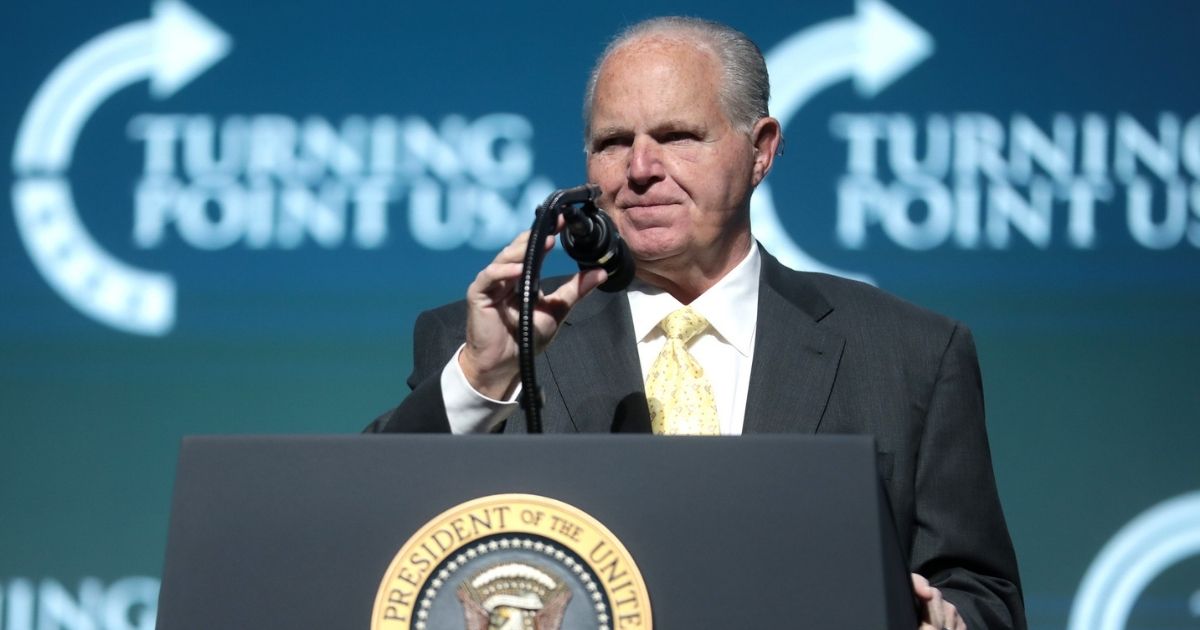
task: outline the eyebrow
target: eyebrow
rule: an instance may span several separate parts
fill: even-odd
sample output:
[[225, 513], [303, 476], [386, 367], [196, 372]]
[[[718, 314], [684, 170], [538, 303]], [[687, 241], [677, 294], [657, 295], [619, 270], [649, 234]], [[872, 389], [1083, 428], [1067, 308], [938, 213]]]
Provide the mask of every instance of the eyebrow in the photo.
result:
[[618, 135], [625, 133], [632, 133], [627, 127], [608, 126], [601, 128], [593, 129], [591, 133], [592, 138], [607, 137]]
[[[705, 129], [705, 125], [687, 121], [680, 119], [669, 119], [657, 123], [650, 128], [649, 133], [656, 133], [671, 130], [692, 130], [701, 131]], [[616, 136], [624, 134], [634, 133], [630, 128], [621, 126], [612, 125], [604, 127], [593, 129], [591, 133], [592, 138], [600, 138]]]
[[652, 127], [651, 132], [657, 132], [671, 130], [700, 130], [706, 127], [703, 123], [699, 123], [694, 121], [689, 122], [681, 119], [668, 119], [657, 124]]

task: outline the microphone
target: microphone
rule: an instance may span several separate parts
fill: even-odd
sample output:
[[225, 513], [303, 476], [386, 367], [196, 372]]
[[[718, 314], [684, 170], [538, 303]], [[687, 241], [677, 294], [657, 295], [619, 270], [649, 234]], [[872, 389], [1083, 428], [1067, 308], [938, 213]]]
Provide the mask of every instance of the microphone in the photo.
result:
[[581, 205], [566, 205], [562, 212], [566, 225], [561, 235], [564, 249], [577, 263], [581, 270], [601, 267], [607, 272], [609, 278], [597, 288], [606, 292], [618, 292], [626, 289], [634, 277], [635, 265], [632, 255], [609, 216], [598, 208], [593, 202], [600, 196], [600, 188], [592, 184], [585, 185], [571, 190], [573, 201], [582, 201]]

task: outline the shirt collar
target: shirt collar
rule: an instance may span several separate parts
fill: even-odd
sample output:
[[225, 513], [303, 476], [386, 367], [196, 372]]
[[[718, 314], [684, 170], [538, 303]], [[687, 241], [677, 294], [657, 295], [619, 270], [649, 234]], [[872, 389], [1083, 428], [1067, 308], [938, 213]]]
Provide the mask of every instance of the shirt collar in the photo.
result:
[[[757, 244], [752, 244], [747, 256], [712, 287], [692, 302], [691, 306], [708, 321], [715, 332], [744, 356], [750, 356], [756, 327], [757, 305], [761, 264], [761, 257]], [[627, 291], [633, 320], [635, 337], [639, 343], [656, 333], [661, 334], [657, 326], [665, 316], [684, 305], [667, 292], [636, 279]]]

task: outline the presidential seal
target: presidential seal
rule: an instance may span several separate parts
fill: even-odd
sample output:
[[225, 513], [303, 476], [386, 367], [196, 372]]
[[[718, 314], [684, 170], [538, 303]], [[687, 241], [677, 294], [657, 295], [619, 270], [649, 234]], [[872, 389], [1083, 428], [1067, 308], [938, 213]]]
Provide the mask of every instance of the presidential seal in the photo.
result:
[[554, 499], [524, 494], [504, 494], [480, 498], [455, 506], [434, 518], [407, 541], [393, 559], [380, 584], [372, 614], [371, 630], [623, 630], [652, 628], [652, 614], [645, 584], [630, 554], [608, 529], [583, 511]]

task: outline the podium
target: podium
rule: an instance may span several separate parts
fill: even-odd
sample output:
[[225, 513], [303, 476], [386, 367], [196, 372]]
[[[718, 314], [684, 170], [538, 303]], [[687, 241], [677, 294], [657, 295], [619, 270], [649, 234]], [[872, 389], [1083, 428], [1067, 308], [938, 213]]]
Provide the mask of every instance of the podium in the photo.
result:
[[[412, 582], [416, 573], [397, 568], [403, 546], [416, 551], [409, 559], [430, 570], [438, 546], [425, 541], [426, 558], [415, 535], [452, 509], [482, 498], [520, 494], [561, 502], [593, 518], [627, 550], [644, 582], [652, 614], [619, 618], [621, 595], [602, 600], [590, 586], [565, 607], [595, 620], [587, 595], [608, 606], [595, 623], [561, 625], [564, 630], [582, 627], [693, 629], [708, 628], [859, 628], [912, 630], [917, 624], [909, 577], [877, 469], [873, 439], [859, 436], [752, 435], [737, 437], [680, 437], [604, 435], [464, 436], [371, 435], [326, 437], [189, 437], [183, 441], [176, 478], [157, 627], [165, 630], [227, 628], [373, 628], [391, 601], [422, 595], [385, 587], [387, 574]], [[431, 598], [435, 610], [472, 606], [464, 593], [497, 589], [496, 570], [469, 580], [467, 572], [438, 582], [446, 595]], [[461, 610], [411, 627], [466, 629]], [[600, 577], [613, 569], [593, 563], [591, 574]], [[517, 601], [493, 593], [492, 604]]]

